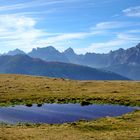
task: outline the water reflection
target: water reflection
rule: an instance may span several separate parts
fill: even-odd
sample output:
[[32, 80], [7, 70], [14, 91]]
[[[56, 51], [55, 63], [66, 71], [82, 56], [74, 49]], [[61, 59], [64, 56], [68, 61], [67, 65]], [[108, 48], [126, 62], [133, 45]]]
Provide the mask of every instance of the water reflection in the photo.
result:
[[12, 124], [20, 122], [22, 123], [26, 122], [31, 123], [47, 123], [52, 124], [59, 123], [72, 122], [77, 121], [83, 119], [88, 120], [100, 118], [108, 116], [119, 116], [132, 111], [136, 109], [135, 107], [131, 107], [116, 105], [110, 105], [106, 104], [104, 105], [98, 104], [94, 104], [86, 106], [85, 107], [86, 103], [84, 103], [82, 107], [80, 104], [35, 104], [32, 105], [30, 104], [23, 106], [25, 105], [19, 105], [12, 107], [0, 107], [0, 122], [12, 123]]

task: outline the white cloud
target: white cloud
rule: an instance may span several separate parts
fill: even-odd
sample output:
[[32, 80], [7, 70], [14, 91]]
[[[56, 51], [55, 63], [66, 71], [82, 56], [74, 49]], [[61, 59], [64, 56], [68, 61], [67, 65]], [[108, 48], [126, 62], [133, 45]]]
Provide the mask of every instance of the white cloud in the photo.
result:
[[29, 17], [22, 16], [10, 15], [1, 15], [0, 18], [0, 43], [3, 48], [1, 49], [7, 48], [12, 49], [16, 47], [23, 49], [32, 48], [33, 44], [34, 44], [35, 40], [45, 35], [45, 34], [46, 33], [41, 30], [35, 28], [36, 21], [33, 19]]
[[138, 30], [129, 30], [124, 32], [118, 33], [116, 33], [115, 37], [114, 35], [114, 39], [102, 42], [91, 43], [88, 47], [84, 48], [76, 48], [75, 51], [79, 54], [84, 54], [86, 52], [94, 52], [99, 53], [97, 52], [102, 53], [100, 52], [104, 53], [108, 53], [111, 50], [115, 50], [121, 47], [121, 48], [125, 48], [124, 49], [128, 47], [134, 46], [138, 43], [140, 42], [140, 38], [139, 34], [136, 34], [140, 32]]
[[124, 41], [120, 39], [115, 39], [117, 40], [110, 40], [105, 42], [99, 43], [93, 43], [89, 46], [86, 48], [74, 49], [77, 50], [75, 51], [79, 53], [92, 52], [98, 52], [98, 50], [101, 50], [99, 52], [102, 52], [103, 49], [103, 52], [107, 52], [111, 50], [113, 47], [117, 47], [123, 44], [125, 44], [125, 41]]
[[42, 29], [40, 29], [36, 28], [36, 23], [38, 22], [37, 20], [30, 17], [17, 15], [0, 15], [0, 46], [2, 46], [1, 50], [6, 51], [4, 50], [9, 50], [17, 48], [19, 48], [25, 51], [29, 51], [33, 48], [39, 47], [43, 47], [48, 45], [61, 44], [62, 42], [71, 41], [77, 39], [84, 39], [90, 36], [96, 35], [101, 33], [103, 31], [94, 31], [84, 32], [66, 33], [49, 33]]
[[[29, 51], [33, 48], [40, 47], [42, 47], [50, 45], [55, 45], [56, 48], [57, 46], [62, 50], [60, 46], [62, 44], [63, 44], [62, 48], [68, 47], [64, 45], [69, 43], [66, 42], [72, 42], [75, 40], [83, 40], [89, 37], [93, 37], [97, 35], [102, 35], [106, 33], [106, 31], [109, 31], [109, 29], [119, 28], [123, 26], [129, 26], [134, 25], [136, 24], [121, 22], [103, 22], [99, 23], [91, 30], [84, 32], [61, 33], [48, 33], [46, 30], [42, 29], [38, 29], [36, 26], [38, 20], [28, 16], [16, 14], [12, 14], [8, 15], [0, 15], [0, 46], [1, 46], [0, 50], [6, 51], [7, 50], [11, 50], [17, 48], [21, 49], [25, 51]], [[138, 40], [135, 36], [125, 35], [118, 34], [114, 40], [109, 41], [101, 43], [93, 43], [88, 47], [86, 47], [85, 51], [84, 49], [80, 49], [83, 50], [80, 52], [85, 52], [90, 51], [92, 52], [98, 48], [111, 47], [119, 45], [125, 41], [129, 41], [128, 39], [136, 41], [138, 41]], [[108, 32], [112, 34], [112, 31]], [[69, 46], [72, 47], [74, 46]]]
[[38, 7], [43, 6], [47, 6], [59, 4], [66, 4], [78, 2], [81, 2], [81, 0], [69, 0], [71, 1], [63, 0], [31, 0], [33, 1], [19, 3], [15, 4], [4, 5], [0, 6], [0, 11], [11, 11], [24, 9]]
[[135, 30], [137, 29], [134, 29], [126, 31], [129, 33], [140, 33], [140, 29]]
[[135, 6], [137, 7], [131, 7], [124, 10], [123, 9], [123, 13], [127, 16], [134, 17], [140, 17], [140, 6]]
[[15, 28], [13, 29], [24, 28], [24, 29], [33, 27], [36, 23], [37, 22], [33, 19], [28, 17], [23, 16], [9, 15], [0, 15], [0, 26], [4, 28], [10, 29]]
[[93, 30], [99, 30], [97, 31], [101, 30], [105, 30], [116, 29], [122, 28], [135, 26], [139, 26], [140, 24], [139, 22], [133, 22], [119, 21], [109, 21], [105, 22], [101, 22], [96, 24], [96, 26], [91, 28]]
[[130, 41], [128, 42], [132, 41], [130, 42], [135, 41], [139, 42], [140, 40], [140, 36], [129, 34], [121, 33], [117, 35], [118, 39], [119, 39], [126, 41]]
[[59, 42], [66, 40], [82, 39], [84, 39], [90, 36], [97, 35], [97, 34], [101, 34], [101, 31], [94, 31], [90, 32], [83, 32], [69, 33], [62, 33], [58, 35], [51, 37], [49, 37], [45, 40], [43, 41], [47, 44], [49, 44]]
[[96, 27], [92, 28], [98, 30], [108, 29], [112, 29], [117, 28], [124, 27], [125, 23], [124, 22], [110, 21], [108, 22], [102, 22], [97, 24]]
[[49, 1], [41, 0], [35, 0], [37, 1], [32, 1], [26, 2], [15, 4], [8, 5], [0, 6], [0, 11], [7, 11], [16, 10], [29, 8], [42, 6], [55, 4], [58, 3], [64, 2], [64, 0], [56, 0], [52, 1], [48, 0]]
[[[45, 38], [41, 38], [36, 40], [36, 46], [42, 46], [40, 47], [46, 46], [60, 44], [64, 44], [62, 43], [66, 44], [64, 42], [76, 39], [82, 39], [88, 36], [88, 33], [60, 33], [60, 34], [52, 36], [49, 36]], [[64, 48], [64, 46], [61, 47]]]

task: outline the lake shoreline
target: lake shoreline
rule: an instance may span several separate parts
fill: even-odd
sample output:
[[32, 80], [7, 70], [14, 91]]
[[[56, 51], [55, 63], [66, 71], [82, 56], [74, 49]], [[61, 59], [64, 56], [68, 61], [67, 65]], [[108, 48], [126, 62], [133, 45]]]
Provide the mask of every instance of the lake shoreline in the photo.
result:
[[136, 110], [140, 110], [140, 108], [136, 107], [130, 107], [120, 105], [100, 104], [81, 105], [79, 104], [46, 104], [42, 105], [34, 104], [32, 106], [18, 105], [6, 107], [0, 107], [0, 122], [9, 123], [9, 124], [26, 123], [39, 123], [56, 124], [60, 124], [72, 122], [76, 122], [80, 120], [88, 120], [88, 121], [96, 119], [103, 118], [107, 116], [110, 117], [114, 117], [121, 116], [128, 113], [132, 112]]
[[[91, 139], [95, 138], [100, 140], [101, 135], [103, 139], [107, 139], [111, 137], [112, 140], [116, 140], [116, 138], [125, 140], [130, 138], [133, 139], [139, 139], [140, 137], [140, 130], [139, 126], [140, 122], [140, 111], [137, 110], [119, 117], [107, 117], [99, 119], [88, 121], [82, 120], [77, 122], [60, 124], [37, 124], [33, 123], [19, 124], [13, 125], [4, 123], [0, 123], [0, 138], [5, 139], [5, 138], [14, 139], [21, 139], [28, 140], [29, 135], [31, 139], [38, 140], [36, 139], [50, 138], [54, 140], [58, 140], [56, 139], [63, 137], [64, 140], [68, 139], [66, 140], [82, 139], [83, 137], [87, 139]], [[72, 136], [68, 135], [71, 134]], [[55, 138], [54, 136], [55, 133]]]
[[[0, 106], [6, 106], [20, 104], [31, 106], [35, 103], [39, 105], [46, 103], [73, 103], [90, 104], [94, 103], [105, 104], [103, 103], [112, 104], [117, 104], [129, 106], [140, 106], [140, 81], [78, 81], [61, 79], [53, 78], [41, 77], [37, 77], [21, 75], [0, 75]], [[91, 140], [96, 139], [100, 140], [109, 139], [115, 140], [118, 139], [122, 140], [131, 139], [140, 139], [140, 111], [135, 111], [119, 117], [108, 117], [100, 119], [88, 121], [82, 121], [71, 123], [57, 124], [24, 124], [12, 125], [1, 123], [0, 126], [0, 139], [5, 140], [11, 139], [13, 140], [17, 139], [26, 140], [32, 139], [33, 140], [43, 139], [56, 140], [60, 139], [63, 140], [73, 140], [78, 139], [82, 140], [83, 138], [87, 140]]]

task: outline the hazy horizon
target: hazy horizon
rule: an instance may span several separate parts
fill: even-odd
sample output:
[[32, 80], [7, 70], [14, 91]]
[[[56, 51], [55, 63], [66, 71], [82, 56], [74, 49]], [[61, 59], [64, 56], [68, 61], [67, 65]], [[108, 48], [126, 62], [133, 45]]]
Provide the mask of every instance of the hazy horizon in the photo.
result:
[[[12, 50], [6, 50], [8, 51], [0, 54], [3, 55], [4, 53], [4, 55], [12, 51], [16, 51], [17, 50], [22, 51], [26, 54], [30, 53], [33, 49], [35, 49], [37, 49], [35, 50], [49, 47], [53, 47], [54, 48], [61, 53], [62, 53], [69, 49], [71, 49], [78, 55], [82, 55], [80, 54], [85, 55], [87, 53], [96, 53], [96, 52], [87, 52], [89, 51], [81, 53], [77, 53], [74, 49], [75, 48], [70, 47], [65, 49], [65, 50], [61, 50], [61, 51], [54, 46], [44, 46], [46, 47], [42, 47], [32, 48], [32, 50], [28, 51], [25, 51], [21, 49], [17, 48], [16, 48]], [[116, 51], [120, 49], [124, 49], [125, 50], [129, 49], [133, 47], [137, 47], [135, 46], [139, 44], [139, 43], [134, 46], [129, 47], [125, 49], [126, 48], [118, 48], [114, 50], [111, 50], [107, 52], [104, 52], [98, 53], [98, 51], [97, 54], [107, 54], [111, 52], [112, 51]]]

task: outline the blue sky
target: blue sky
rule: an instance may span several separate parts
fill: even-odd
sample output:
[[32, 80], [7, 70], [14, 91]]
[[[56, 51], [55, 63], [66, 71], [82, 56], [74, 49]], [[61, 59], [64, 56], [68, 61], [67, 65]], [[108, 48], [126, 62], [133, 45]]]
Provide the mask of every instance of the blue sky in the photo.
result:
[[54, 46], [57, 50], [63, 51], [71, 46], [77, 53], [93, 52], [100, 53], [106, 53], [111, 50], [115, 50], [119, 48], [123, 48], [125, 49], [134, 46], [140, 42], [140, 0], [29, 0], [13, 0], [15, 1], [7, 0], [0, 0], [0, 53], [1, 53], [18, 48], [28, 52], [32, 50], [32, 48], [49, 46], [50, 45]]

